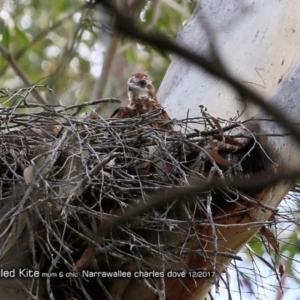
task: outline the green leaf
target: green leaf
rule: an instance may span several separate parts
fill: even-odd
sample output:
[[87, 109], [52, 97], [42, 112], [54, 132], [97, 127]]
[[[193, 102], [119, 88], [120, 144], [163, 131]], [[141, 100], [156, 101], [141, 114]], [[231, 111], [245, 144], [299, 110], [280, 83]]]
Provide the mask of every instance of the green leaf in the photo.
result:
[[254, 236], [248, 243], [249, 247], [256, 253], [259, 255], [263, 255], [263, 254], [265, 250], [263, 246], [263, 244], [259, 238], [257, 237], [259, 236]]
[[3, 20], [3, 19], [0, 18], [0, 32], [1, 34], [6, 26]]
[[9, 48], [10, 34], [10, 33], [7, 27], [2, 31], [2, 42], [3, 46], [7, 48], [7, 49]]
[[136, 54], [133, 47], [126, 49], [126, 51], [124, 53], [127, 60], [127, 61], [132, 62], [136, 61]]
[[29, 43], [29, 41], [24, 31], [20, 30], [16, 25], [15, 29], [16, 37], [18, 43], [18, 47], [20, 48], [28, 45]]

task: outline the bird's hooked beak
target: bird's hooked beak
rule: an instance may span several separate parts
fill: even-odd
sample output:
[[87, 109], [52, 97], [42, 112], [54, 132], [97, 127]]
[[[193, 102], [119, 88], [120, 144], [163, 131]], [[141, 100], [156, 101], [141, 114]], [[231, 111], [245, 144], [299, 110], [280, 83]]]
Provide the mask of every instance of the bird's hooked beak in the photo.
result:
[[134, 99], [132, 98], [139, 99], [143, 99], [149, 96], [148, 92], [148, 88], [146, 87], [141, 87], [138, 83], [132, 82], [130, 82], [127, 84], [128, 94], [129, 99]]
[[136, 84], [130, 83], [128, 83], [127, 87], [128, 91], [134, 91], [138, 88], [134, 85]]

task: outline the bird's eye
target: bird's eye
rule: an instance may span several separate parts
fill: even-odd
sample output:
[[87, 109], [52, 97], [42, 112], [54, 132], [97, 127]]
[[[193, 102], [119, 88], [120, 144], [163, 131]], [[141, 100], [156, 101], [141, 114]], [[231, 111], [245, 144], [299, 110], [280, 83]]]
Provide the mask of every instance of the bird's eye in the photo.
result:
[[147, 82], [146, 80], [141, 80], [140, 82], [141, 86], [144, 86], [142, 87], [146, 86]]

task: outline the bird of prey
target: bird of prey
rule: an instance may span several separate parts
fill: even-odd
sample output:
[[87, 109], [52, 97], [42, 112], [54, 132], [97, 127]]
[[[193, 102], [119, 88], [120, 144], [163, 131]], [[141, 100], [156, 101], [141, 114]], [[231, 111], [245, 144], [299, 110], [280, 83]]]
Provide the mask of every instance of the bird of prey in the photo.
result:
[[[127, 87], [128, 91], [129, 104], [125, 107], [121, 107], [114, 111], [110, 118], [129, 118], [144, 114], [158, 109], [162, 109], [162, 113], [158, 117], [158, 118], [166, 121], [170, 120], [169, 115], [163, 109], [162, 105], [158, 101], [153, 84], [146, 74], [142, 73], [136, 73], [129, 78]], [[173, 125], [169, 123], [162, 126], [163, 122], [156, 122], [151, 125], [154, 127], [160, 127], [169, 130], [173, 129]]]

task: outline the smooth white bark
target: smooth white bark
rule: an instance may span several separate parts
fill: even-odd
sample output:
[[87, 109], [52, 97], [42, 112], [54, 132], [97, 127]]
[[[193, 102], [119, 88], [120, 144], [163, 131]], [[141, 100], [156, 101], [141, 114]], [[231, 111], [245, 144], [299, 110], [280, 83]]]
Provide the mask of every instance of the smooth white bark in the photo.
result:
[[[210, 36], [206, 30], [204, 19], [208, 22], [214, 33], [213, 38], [218, 51], [230, 72], [261, 94], [267, 97], [271, 95], [281, 81], [291, 70], [300, 57], [300, 24], [299, 20], [300, 10], [300, 1], [285, 0], [281, 1], [256, 0], [252, 1], [229, 0], [225, 1], [203, 0], [198, 3], [193, 15], [180, 32], [177, 40], [180, 44], [201, 54], [207, 53]], [[224, 118], [229, 118], [235, 116], [237, 111], [242, 111], [244, 106], [237, 98], [235, 92], [220, 80], [210, 76], [184, 59], [175, 56], [161, 85], [158, 95], [164, 106], [173, 118], [185, 118], [188, 110], [191, 116], [199, 115], [199, 105], [205, 105], [212, 115]], [[252, 116], [256, 113], [257, 109], [250, 105], [243, 116], [244, 119]]]

